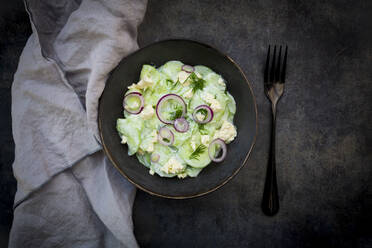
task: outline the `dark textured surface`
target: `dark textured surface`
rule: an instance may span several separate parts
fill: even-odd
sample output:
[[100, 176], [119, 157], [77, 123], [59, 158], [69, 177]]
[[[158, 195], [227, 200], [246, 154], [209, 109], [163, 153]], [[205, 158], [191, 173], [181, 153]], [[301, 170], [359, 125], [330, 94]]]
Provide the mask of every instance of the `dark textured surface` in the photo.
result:
[[[186, 200], [168, 200], [150, 196], [139, 191], [134, 206], [135, 233], [140, 244], [144, 247], [317, 247], [324, 245], [331, 247], [372, 247], [372, 233], [372, 152], [372, 76], [371, 1], [203, 1], [163, 1], [149, 1], [148, 11], [139, 31], [139, 41], [141, 46], [166, 38], [189, 38], [211, 44], [232, 57], [240, 64], [252, 84], [256, 95], [259, 114], [259, 125], [258, 138], [250, 160], [234, 180], [216, 192], [201, 198]], [[20, 1], [15, 1], [12, 8], [1, 4], [0, 27], [0, 107], [1, 111], [0, 152], [0, 248], [5, 243], [11, 220], [11, 206], [16, 185], [11, 173], [14, 146], [11, 138], [10, 109], [10, 86], [20, 53], [31, 31], [26, 14]], [[277, 135], [277, 170], [281, 208], [278, 216], [268, 218], [262, 215], [260, 207], [268, 154], [270, 126], [269, 103], [263, 94], [262, 79], [262, 68], [268, 43], [287, 43], [290, 49], [286, 89], [278, 108]]]
[[[372, 159], [371, 146], [372, 130], [370, 125], [372, 118], [372, 72], [371, 19], [368, 15], [372, 12], [371, 1], [162, 1], [150, 1], [145, 19], [139, 30], [139, 41], [141, 46], [160, 39], [185, 37], [208, 43], [227, 53], [240, 64], [253, 86], [257, 100], [259, 121], [258, 136], [251, 158], [236, 178], [216, 192], [201, 198], [181, 201], [160, 199], [138, 191], [134, 209], [135, 233], [140, 244], [146, 247], [314, 247], [321, 244], [336, 247], [367, 246], [372, 237], [372, 232], [370, 227], [372, 206]], [[263, 216], [260, 207], [269, 148], [270, 124], [269, 102], [264, 95], [262, 81], [262, 71], [268, 43], [289, 44], [288, 72], [285, 94], [278, 106], [277, 135], [277, 171], [281, 208], [277, 216], [271, 218]]]
[[21, 1], [13, 1], [12, 4], [5, 4], [5, 1], [0, 1], [0, 247], [6, 247], [7, 242], [13, 216], [12, 209], [13, 201], [16, 190], [16, 182], [13, 176], [11, 165], [14, 159], [14, 143], [12, 138], [11, 119], [10, 109], [11, 107], [11, 84], [13, 80], [13, 75], [17, 68], [19, 57], [26, 42], [28, 37], [31, 33], [31, 29], [28, 17]]

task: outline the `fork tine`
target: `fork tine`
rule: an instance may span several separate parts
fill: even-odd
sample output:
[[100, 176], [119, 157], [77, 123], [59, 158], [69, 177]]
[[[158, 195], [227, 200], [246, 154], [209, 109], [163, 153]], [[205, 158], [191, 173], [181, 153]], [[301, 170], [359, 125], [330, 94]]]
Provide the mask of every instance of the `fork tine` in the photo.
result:
[[266, 63], [264, 71], [264, 82], [265, 84], [268, 83], [269, 77], [268, 79], [269, 73], [269, 68], [270, 52], [270, 46], [269, 44], [268, 53], [267, 51], [267, 56]]
[[282, 46], [280, 46], [278, 56], [277, 68], [276, 66], [275, 71], [276, 69], [275, 76], [275, 82], [280, 81], [280, 72], [281, 56]]
[[274, 49], [272, 63], [272, 65], [270, 75], [270, 82], [273, 83], [274, 83], [275, 77], [274, 78], [275, 74], [275, 68], [276, 52], [276, 46], [275, 44]]
[[287, 54], [288, 46], [286, 46], [284, 57], [283, 64], [282, 72], [281, 73], [281, 78], [280, 82], [282, 83], [285, 83], [286, 66], [287, 58]]

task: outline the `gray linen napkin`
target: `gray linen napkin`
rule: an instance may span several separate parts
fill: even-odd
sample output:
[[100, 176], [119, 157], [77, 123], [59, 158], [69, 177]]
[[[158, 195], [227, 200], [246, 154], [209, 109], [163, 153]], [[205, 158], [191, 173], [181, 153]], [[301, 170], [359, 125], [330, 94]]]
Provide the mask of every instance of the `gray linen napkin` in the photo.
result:
[[13, 168], [17, 183], [14, 218], [10, 236], [10, 247], [136, 247], [131, 216], [135, 190], [109, 163], [102, 152], [97, 129], [97, 114], [98, 102], [109, 73], [123, 57], [137, 49], [137, 28], [143, 18], [146, 8], [147, 0], [84, 0], [80, 1], [62, 0], [26, 0], [25, 5], [29, 15], [33, 31], [22, 53], [12, 87], [12, 111], [13, 135], [16, 147]]

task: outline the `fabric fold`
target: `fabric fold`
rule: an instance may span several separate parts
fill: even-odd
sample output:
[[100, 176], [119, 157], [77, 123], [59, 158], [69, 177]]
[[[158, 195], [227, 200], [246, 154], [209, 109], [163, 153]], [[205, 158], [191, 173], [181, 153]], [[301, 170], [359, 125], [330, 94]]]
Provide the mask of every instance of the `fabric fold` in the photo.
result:
[[[18, 187], [15, 200], [15, 213], [10, 242], [10, 247], [48, 247], [49, 241], [65, 239], [60, 243], [72, 247], [86, 247], [87, 241], [81, 242], [67, 231], [68, 226], [82, 231], [90, 218], [96, 217], [94, 235], [97, 240], [88, 247], [100, 247], [105, 244], [116, 244], [112, 247], [136, 247], [131, 216], [136, 189], [120, 176], [105, 157], [99, 142], [97, 119], [98, 103], [108, 76], [122, 58], [137, 49], [137, 28], [143, 18], [146, 8], [147, 1], [114, 0], [50, 1], [24, 1], [29, 14], [33, 31], [22, 53], [12, 87], [12, 111], [13, 133], [15, 144], [15, 159], [13, 167]], [[55, 216], [60, 221], [54, 225], [66, 226], [66, 233], [62, 231], [55, 232], [50, 229], [56, 227], [45, 223]], [[86, 213], [75, 217], [74, 221], [68, 221], [74, 207], [84, 209]], [[36, 230], [31, 229], [33, 222], [38, 223]], [[35, 243], [35, 239], [42, 239]]]

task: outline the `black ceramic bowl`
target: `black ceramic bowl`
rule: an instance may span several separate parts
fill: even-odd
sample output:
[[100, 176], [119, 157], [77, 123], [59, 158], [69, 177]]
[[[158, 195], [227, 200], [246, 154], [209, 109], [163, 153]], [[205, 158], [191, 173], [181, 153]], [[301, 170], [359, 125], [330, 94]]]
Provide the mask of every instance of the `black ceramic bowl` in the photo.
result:
[[[198, 42], [186, 40], [167, 40], [152, 44], [139, 50], [125, 58], [121, 62], [112, 72], [107, 82], [99, 103], [99, 128], [104, 151], [118, 171], [137, 187], [151, 194], [163, 197], [179, 199], [200, 196], [213, 191], [225, 184], [240, 170], [247, 160], [255, 141], [257, 125], [257, 109], [252, 89], [244, 74], [234, 61], [214, 48]], [[122, 104], [123, 97], [129, 85], [138, 81], [141, 69], [143, 64], [150, 64], [158, 67], [170, 60], [178, 60], [191, 65], [204, 65], [221, 75], [227, 82], [227, 89], [236, 100], [237, 108], [234, 120], [238, 134], [235, 140], [228, 145], [228, 155], [222, 163], [212, 163], [201, 171], [198, 177], [181, 179], [175, 178], [163, 178], [156, 175], [150, 175], [147, 168], [140, 163], [135, 156], [128, 156], [127, 145], [122, 145], [116, 129], [116, 119], [124, 116]]]

